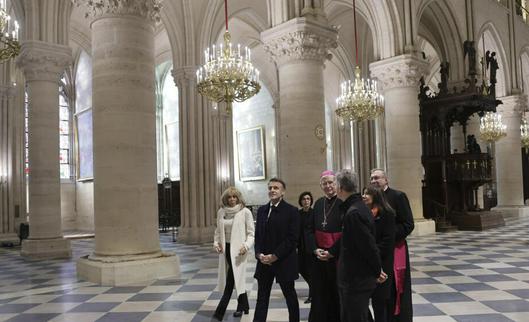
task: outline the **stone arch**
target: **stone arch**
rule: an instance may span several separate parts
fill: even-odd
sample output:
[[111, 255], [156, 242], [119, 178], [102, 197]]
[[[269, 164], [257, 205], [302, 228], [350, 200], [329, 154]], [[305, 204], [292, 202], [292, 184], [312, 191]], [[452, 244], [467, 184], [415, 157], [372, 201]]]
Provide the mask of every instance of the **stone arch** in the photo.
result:
[[462, 81], [466, 76], [463, 51], [463, 39], [460, 32], [462, 29], [450, 4], [445, 0], [437, 1], [429, 0], [425, 0], [417, 7], [417, 20], [419, 23], [418, 33], [417, 37], [421, 37], [428, 41], [436, 50], [439, 57], [440, 62], [447, 61], [450, 63], [450, 69], [451, 81]]
[[[400, 27], [400, 23], [394, 1], [373, 1], [365, 0], [357, 2], [357, 13], [362, 17], [369, 27], [373, 38], [373, 54], [376, 60], [390, 57], [396, 55], [398, 51], [397, 48], [403, 48], [403, 33]], [[331, 1], [327, 2], [324, 9], [331, 24], [336, 17], [343, 12], [344, 7], [352, 10], [353, 6], [352, 1], [348, 0], [343, 0], [339, 1]]]
[[485, 50], [490, 50], [496, 52], [496, 56], [498, 61], [499, 67], [497, 74], [496, 95], [498, 97], [509, 95], [511, 91], [511, 79], [510, 70], [508, 67], [508, 60], [503, 42], [494, 24], [489, 21], [482, 25], [477, 34], [478, 36], [476, 40], [476, 50], [478, 57], [483, 57], [483, 40], [485, 43]]

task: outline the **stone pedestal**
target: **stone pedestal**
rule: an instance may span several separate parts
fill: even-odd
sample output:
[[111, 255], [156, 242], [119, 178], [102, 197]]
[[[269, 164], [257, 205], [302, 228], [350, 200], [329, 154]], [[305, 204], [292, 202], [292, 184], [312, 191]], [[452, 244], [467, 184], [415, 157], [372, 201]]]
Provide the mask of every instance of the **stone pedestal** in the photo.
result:
[[60, 190], [60, 181], [58, 155], [59, 151], [59, 80], [66, 67], [71, 63], [72, 56], [70, 47], [37, 41], [27, 41], [22, 44], [22, 48], [17, 62], [25, 74], [29, 104], [29, 216], [29, 238], [23, 242], [21, 254], [28, 257], [41, 258], [69, 257], [71, 252], [69, 241], [63, 239], [61, 225]]
[[507, 126], [507, 136], [501, 139], [495, 143], [495, 156], [494, 154], [496, 169], [497, 195], [498, 205], [493, 209], [502, 213], [506, 217], [516, 217], [529, 213], [529, 207], [524, 207], [523, 192], [523, 183], [520, 129], [521, 117], [521, 113], [527, 106], [527, 95], [514, 95], [500, 98], [503, 103], [497, 107], [497, 112], [501, 114], [503, 123]]
[[[287, 188], [286, 199], [294, 204], [299, 191], [320, 191], [319, 182], [319, 174], [328, 167], [326, 159], [325, 122], [325, 109], [323, 75], [324, 61], [330, 57], [329, 49], [336, 47], [337, 31], [326, 24], [308, 18], [295, 18], [265, 31], [260, 35], [264, 43], [264, 48], [276, 62], [279, 71], [280, 95], [280, 106], [278, 110], [280, 122], [278, 126], [279, 148], [279, 176], [286, 182]], [[303, 166], [299, 166], [302, 159]]]
[[156, 143], [154, 36], [153, 3], [138, 5], [137, 1], [120, 1], [107, 5], [92, 22], [93, 100], [94, 198], [95, 234], [95, 249], [93, 254], [77, 262], [78, 278], [105, 285], [119, 285], [175, 275], [179, 275], [179, 262], [175, 254], [162, 254], [159, 241], [156, 170]]
[[385, 99], [385, 122], [387, 161], [387, 173], [390, 186], [405, 192], [409, 199], [415, 222], [414, 235], [422, 235], [435, 233], [435, 224], [433, 220], [427, 220], [423, 218], [422, 195], [422, 186], [423, 170], [421, 162], [421, 149], [419, 115], [418, 86], [420, 77], [426, 74], [428, 66], [427, 62], [411, 54], [406, 54], [372, 63], [370, 67], [372, 76], [378, 79], [382, 86]]

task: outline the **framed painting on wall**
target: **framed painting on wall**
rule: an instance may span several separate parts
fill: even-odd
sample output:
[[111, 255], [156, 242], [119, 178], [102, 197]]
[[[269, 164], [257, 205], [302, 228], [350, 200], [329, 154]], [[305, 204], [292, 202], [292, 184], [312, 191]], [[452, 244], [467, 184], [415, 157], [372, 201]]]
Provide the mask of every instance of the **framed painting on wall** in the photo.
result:
[[237, 145], [238, 159], [239, 177], [241, 181], [249, 181], [264, 180], [266, 177], [265, 149], [264, 144], [264, 130], [262, 126], [237, 131]]

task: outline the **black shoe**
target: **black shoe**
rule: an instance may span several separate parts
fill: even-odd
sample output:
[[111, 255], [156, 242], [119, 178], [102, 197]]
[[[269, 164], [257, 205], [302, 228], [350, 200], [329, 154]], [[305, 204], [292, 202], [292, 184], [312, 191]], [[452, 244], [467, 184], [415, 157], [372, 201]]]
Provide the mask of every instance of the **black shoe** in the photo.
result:
[[235, 311], [233, 314], [234, 317], [241, 317], [243, 314], [244, 311], [244, 314], [249, 314], [249, 309], [245, 309], [247, 310], [239, 311]]

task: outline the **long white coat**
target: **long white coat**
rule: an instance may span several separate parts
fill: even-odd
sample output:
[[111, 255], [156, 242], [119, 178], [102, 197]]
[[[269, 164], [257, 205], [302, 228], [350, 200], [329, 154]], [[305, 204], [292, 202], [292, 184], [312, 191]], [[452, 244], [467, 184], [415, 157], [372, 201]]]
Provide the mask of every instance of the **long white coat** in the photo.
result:
[[[230, 242], [230, 249], [231, 261], [233, 268], [235, 287], [238, 296], [246, 291], [246, 275], [247, 259], [249, 255], [249, 250], [253, 247], [255, 228], [252, 214], [249, 209], [244, 207], [234, 215]], [[222, 207], [217, 213], [217, 225], [214, 237], [214, 246], [221, 246], [224, 250], [226, 241], [225, 238], [225, 231], [223, 221], [224, 211]], [[224, 252], [219, 255], [218, 278], [217, 290], [221, 292], [225, 289], [227, 270], [227, 265]], [[247, 251], [244, 255], [239, 255], [240, 248], [244, 245]]]

